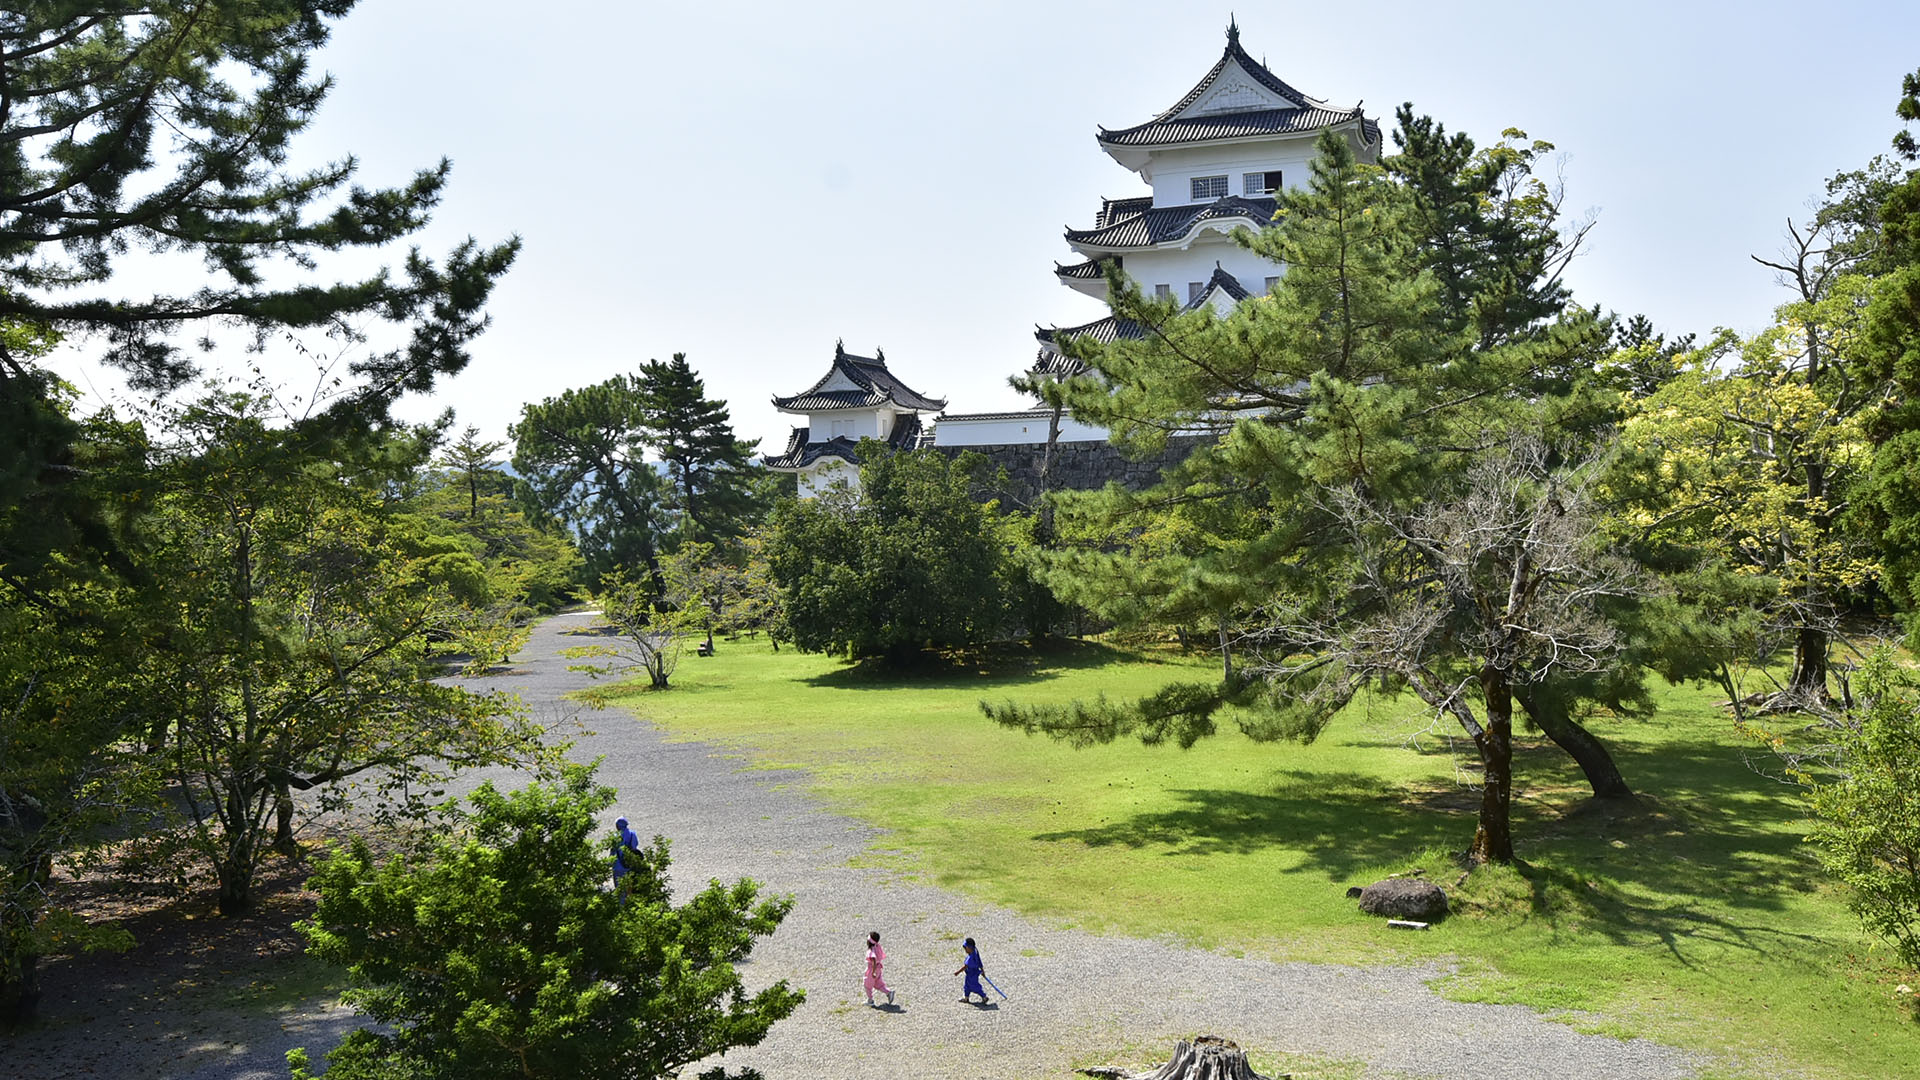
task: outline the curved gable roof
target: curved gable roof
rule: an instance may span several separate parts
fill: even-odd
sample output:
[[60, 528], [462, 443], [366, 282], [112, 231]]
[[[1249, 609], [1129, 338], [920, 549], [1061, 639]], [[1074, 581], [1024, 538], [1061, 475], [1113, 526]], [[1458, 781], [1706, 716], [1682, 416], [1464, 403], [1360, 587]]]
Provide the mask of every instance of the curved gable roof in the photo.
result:
[[[798, 412], [811, 412], [874, 407], [888, 403], [907, 410], [938, 411], [945, 408], [946, 400], [923, 395], [904, 384], [887, 367], [883, 352], [876, 349], [876, 357], [868, 358], [846, 353], [842, 343], [837, 343], [833, 362], [828, 371], [807, 390], [789, 397], [774, 396], [772, 400], [777, 409]], [[827, 389], [836, 374], [855, 385], [852, 389]]]
[[[1120, 129], [1099, 128], [1097, 139], [1104, 146], [1145, 147], [1266, 135], [1301, 134], [1358, 121], [1363, 142], [1370, 146], [1379, 140], [1379, 125], [1365, 118], [1359, 105], [1344, 109], [1300, 92], [1273, 73], [1240, 46], [1237, 25], [1229, 24], [1226, 49], [1212, 69], [1176, 103], [1147, 122]], [[1277, 99], [1233, 107], [1194, 111], [1230, 73], [1238, 73]]]
[[1245, 219], [1258, 229], [1271, 222], [1278, 204], [1273, 197], [1248, 197], [1228, 195], [1208, 203], [1152, 208], [1089, 230], [1066, 229], [1065, 238], [1070, 244], [1112, 248], [1146, 247], [1183, 240], [1204, 222], [1226, 219]]

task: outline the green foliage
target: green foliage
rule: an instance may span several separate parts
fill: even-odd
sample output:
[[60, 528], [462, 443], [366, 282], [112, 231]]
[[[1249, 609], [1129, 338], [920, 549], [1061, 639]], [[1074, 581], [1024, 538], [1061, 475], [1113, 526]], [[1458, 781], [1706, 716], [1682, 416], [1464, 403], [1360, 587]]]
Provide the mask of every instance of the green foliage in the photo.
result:
[[[1869, 482], [1864, 487], [1857, 516], [1857, 531], [1878, 541], [1885, 556], [1887, 587], [1908, 611], [1909, 629], [1920, 628], [1920, 407], [1920, 169], [1913, 166], [1919, 159], [1911, 132], [1904, 129], [1896, 135], [1895, 149], [1908, 168], [1884, 185], [1885, 196], [1878, 208], [1878, 247], [1869, 266], [1874, 273], [1872, 297], [1864, 314], [1863, 345], [1867, 368], [1892, 389], [1873, 422], [1876, 443]], [[1896, 113], [1908, 128], [1920, 115], [1920, 71], [1904, 77]]]
[[479, 518], [479, 501], [483, 488], [493, 491], [509, 490], [505, 475], [499, 469], [501, 461], [494, 456], [507, 444], [503, 441], [480, 440], [478, 427], [468, 425], [454, 444], [443, 451], [439, 463], [451, 473], [454, 480], [466, 489], [469, 501], [468, 518]]
[[[140, 730], [138, 702], [148, 693], [141, 652], [126, 643], [139, 640], [134, 585], [139, 579], [121, 546], [128, 522], [144, 498], [124, 477], [145, 451], [138, 431], [106, 415], [77, 419], [70, 415], [70, 397], [49, 377], [35, 371], [31, 400], [9, 399], [8, 432], [35, 448], [17, 457], [0, 456], [4, 501], [0, 501], [0, 1028], [31, 1022], [38, 998], [37, 961], [48, 952], [127, 946], [126, 934], [109, 926], [93, 926], [49, 901], [48, 885], [54, 861], [98, 841], [153, 794], [157, 772], [129, 739]], [[51, 338], [0, 326], [14, 348], [45, 347]]]
[[[487, 783], [471, 798], [472, 812], [451, 812], [438, 837], [423, 851], [379, 862], [362, 841], [323, 860], [310, 882], [320, 897], [314, 917], [299, 925], [313, 954], [347, 969], [351, 986], [344, 998], [382, 1026], [355, 1031], [327, 1055], [327, 1076], [345, 1080], [390, 1080], [395, 1077], [671, 1078], [692, 1062], [760, 1042], [774, 1023], [790, 1015], [805, 996], [781, 980], [749, 997], [736, 968], [759, 938], [770, 935], [791, 909], [791, 898], [762, 899], [754, 882], [712, 883], [676, 908], [668, 902], [666, 840], [656, 837], [629, 878], [635, 885], [624, 902], [604, 888], [610, 837], [602, 835], [596, 819], [613, 801], [613, 790], [593, 783], [591, 769], [570, 765], [556, 781], [502, 794]], [[304, 1050], [290, 1055], [296, 1080], [309, 1077]]]
[[[285, 167], [293, 142], [312, 120], [332, 85], [309, 64], [354, 0], [181, 0], [177, 3], [81, 5], [50, 0], [31, 0], [8, 11], [9, 60], [0, 76], [0, 99], [10, 102], [0, 133], [0, 320], [104, 335], [103, 361], [126, 370], [138, 388], [172, 388], [189, 380], [195, 368], [170, 336], [181, 327], [217, 321], [246, 329], [258, 342], [285, 329], [310, 329], [359, 343], [370, 321], [411, 329], [406, 341], [353, 364], [363, 383], [341, 407], [380, 414], [397, 393], [422, 390], [466, 365], [466, 344], [485, 327], [484, 302], [517, 253], [518, 240], [485, 249], [470, 239], [455, 248], [442, 266], [411, 250], [399, 275], [382, 268], [357, 281], [324, 285], [288, 280], [279, 270], [306, 269], [316, 253], [385, 246], [420, 230], [443, 193], [450, 166], [443, 160], [399, 187], [369, 190], [353, 183], [357, 163], [351, 156], [302, 171]], [[208, 275], [194, 292], [138, 298], [57, 296], [107, 282], [118, 256], [135, 247], [202, 257]], [[25, 373], [19, 360], [8, 355], [2, 365], [9, 385]]]
[[859, 486], [841, 485], [813, 499], [779, 503], [771, 520], [766, 560], [785, 600], [786, 623], [798, 648], [856, 658], [879, 657], [902, 663], [926, 649], [975, 644], [999, 639], [1008, 631], [1008, 578], [1020, 571], [996, 502], [984, 501], [978, 480], [985, 459], [970, 454], [952, 458], [930, 449], [894, 453], [875, 440], [862, 440]]
[[433, 682], [439, 639], [469, 620], [488, 587], [480, 564], [457, 544], [423, 533], [409, 516], [393, 513], [364, 475], [366, 463], [304, 429], [270, 428], [260, 399], [217, 392], [170, 413], [153, 476], [154, 508], [138, 525], [141, 559], [154, 578], [143, 594], [142, 630], [153, 652], [141, 664], [155, 684], [142, 704], [153, 744], [167, 746], [169, 774], [187, 798], [188, 843], [208, 860], [219, 880], [222, 912], [245, 911], [270, 828], [283, 849], [293, 844], [294, 790], [322, 789], [322, 809], [345, 797], [343, 785], [358, 776], [392, 812], [416, 813], [446, 773], [466, 766], [529, 761], [543, 756], [539, 730], [502, 695], [483, 695]]
[[1043, 578], [1066, 598], [1127, 624], [1210, 624], [1220, 639], [1224, 672], [1219, 690], [1062, 712], [1000, 709], [995, 719], [1072, 739], [1123, 730], [1186, 742], [1212, 730], [1202, 714], [1236, 701], [1256, 712], [1241, 728], [1260, 737], [1312, 738], [1365, 682], [1412, 693], [1463, 728], [1481, 750], [1488, 792], [1474, 855], [1505, 861], [1510, 729], [1514, 689], [1602, 670], [1621, 652], [1599, 600], [1634, 590], [1623, 567], [1593, 539], [1591, 418], [1580, 376], [1606, 352], [1609, 328], [1591, 313], [1569, 307], [1555, 276], [1566, 255], [1554, 228], [1555, 202], [1530, 173], [1545, 144], [1496, 146], [1485, 153], [1402, 110], [1404, 157], [1379, 168], [1358, 161], [1345, 138], [1323, 133], [1308, 185], [1281, 193], [1273, 226], [1239, 240], [1286, 269], [1276, 288], [1222, 316], [1147, 298], [1117, 270], [1108, 277], [1114, 312], [1144, 328], [1140, 339], [1065, 346], [1087, 369], [1051, 389], [1081, 420], [1106, 425], [1121, 445], [1158, 450], [1175, 433], [1210, 435], [1146, 492], [1107, 491], [1058, 498], [1059, 550], [1040, 553]]
[[156, 773], [128, 739], [136, 732], [135, 713], [125, 700], [141, 691], [141, 681], [121, 646], [125, 597], [110, 583], [94, 582], [39, 596], [50, 605], [24, 601], [2, 586], [8, 602], [0, 605], [0, 1030], [31, 1021], [38, 998], [37, 959], [51, 953], [131, 946], [130, 936], [111, 925], [93, 925], [50, 901], [48, 890], [54, 860], [100, 839], [130, 811], [151, 796]]
[[752, 457], [753, 443], [734, 438], [726, 403], [706, 398], [704, 385], [682, 353], [675, 353], [669, 362], [651, 361], [641, 366], [637, 389], [640, 395], [638, 415], [643, 440], [666, 467], [672, 487], [670, 506], [675, 518], [666, 546], [671, 549], [687, 543], [701, 543], [728, 550], [764, 515], [768, 503], [758, 487]]
[[1809, 836], [1827, 870], [1849, 887], [1848, 900], [1867, 931], [1891, 944], [1902, 965], [1920, 969], [1920, 697], [1911, 674], [1901, 669], [1890, 651], [1882, 649], [1871, 657], [1856, 680], [1863, 705], [1857, 721], [1838, 728], [1837, 759], [1839, 778], [1813, 786], [1809, 796], [1817, 824]]
[[[523, 407], [521, 420], [509, 430], [515, 444], [512, 467], [521, 478], [521, 497], [531, 510], [565, 525], [576, 534], [592, 585], [617, 568], [643, 567], [655, 600], [665, 595], [661, 556], [687, 542], [704, 543], [729, 551], [763, 512], [767, 499], [750, 460], [751, 444], [734, 439], [724, 403], [705, 398], [704, 384], [679, 353], [669, 362], [650, 361], [634, 376], [623, 375]], [[645, 459], [649, 450], [659, 457], [661, 469]]]
[[[455, 542], [478, 561], [485, 577], [486, 606], [508, 621], [519, 623], [535, 615], [551, 613], [576, 600], [582, 560], [564, 531], [534, 523], [511, 498], [513, 479], [493, 465], [465, 458], [459, 444], [442, 452], [440, 470], [416, 470], [404, 496], [396, 500], [395, 509], [410, 516], [423, 532]], [[479, 449], [498, 445], [480, 442]]]
[[[624, 661], [628, 667], [638, 667], [647, 674], [650, 688], [665, 691], [684, 651], [687, 638], [701, 624], [698, 611], [661, 605], [649, 584], [618, 569], [607, 576], [597, 597], [605, 620], [611, 625], [617, 640], [615, 644], [584, 646], [565, 650], [566, 657], [580, 659], [607, 657]], [[619, 673], [626, 669], [614, 664], [570, 664], [570, 670], [585, 671], [597, 677]]]
[[661, 539], [670, 525], [667, 481], [645, 459], [647, 444], [643, 421], [644, 396], [638, 380], [619, 374], [604, 382], [523, 406], [521, 420], [509, 429], [515, 444], [512, 465], [521, 482], [520, 497], [532, 513], [560, 522], [573, 532], [583, 558], [589, 584], [598, 587], [603, 578], [620, 568], [642, 568], [653, 596], [659, 596]]
[[[1637, 800], [1592, 800], [1576, 763], [1545, 739], [1516, 732], [1515, 867], [1484, 866], [1458, 885], [1461, 832], [1478, 801], [1475, 752], [1413, 700], [1363, 692], [1308, 747], [1257, 742], [1238, 731], [1239, 709], [1222, 711], [1218, 734], [1179, 754], [1124, 738], [1085, 749], [978, 721], [980, 699], [1047, 706], [1141, 697], [1168, 683], [1210, 682], [1206, 664], [1164, 648], [1137, 653], [1084, 644], [927, 674], [847, 669], [829, 658], [744, 643], [682, 672], [675, 693], [634, 703], [673, 738], [716, 743], [755, 766], [801, 771], [806, 789], [843, 813], [887, 831], [861, 861], [1019, 911], [1045, 924], [1187, 944], [1284, 963], [1441, 964], [1460, 973], [1434, 987], [1446, 998], [1584, 1011], [1576, 1022], [1701, 1053], [1705, 1076], [1759, 1078], [1789, 1073], [1817, 1080], [1904, 1076], [1920, 1055], [1920, 1027], [1890, 990], [1913, 980], [1867, 938], [1819, 867], [1800, 791], [1752, 768], [1752, 744], [1728, 722], [1717, 688], [1653, 685], [1659, 723], [1619, 723], [1608, 735], [1613, 755], [1643, 791]], [[1420, 869], [1451, 893], [1457, 914], [1428, 934], [1389, 934], [1342, 897], [1345, 888]]]

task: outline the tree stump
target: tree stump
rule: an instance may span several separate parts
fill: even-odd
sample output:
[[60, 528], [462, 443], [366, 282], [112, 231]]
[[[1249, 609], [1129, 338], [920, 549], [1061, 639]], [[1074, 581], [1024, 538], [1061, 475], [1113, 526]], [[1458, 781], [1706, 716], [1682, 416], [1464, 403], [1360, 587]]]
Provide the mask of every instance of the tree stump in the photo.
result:
[[1253, 1071], [1247, 1061], [1245, 1052], [1232, 1040], [1210, 1035], [1199, 1035], [1191, 1041], [1178, 1040], [1171, 1060], [1157, 1069], [1140, 1073], [1125, 1073], [1115, 1069], [1084, 1069], [1080, 1071], [1089, 1075], [1118, 1078], [1122, 1080], [1276, 1080]]

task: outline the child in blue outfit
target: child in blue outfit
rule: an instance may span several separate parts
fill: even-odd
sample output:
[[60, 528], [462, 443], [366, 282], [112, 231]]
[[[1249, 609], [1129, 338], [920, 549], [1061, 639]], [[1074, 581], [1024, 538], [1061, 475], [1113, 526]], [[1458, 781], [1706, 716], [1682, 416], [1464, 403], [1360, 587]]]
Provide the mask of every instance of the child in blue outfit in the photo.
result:
[[966, 959], [961, 967], [954, 974], [966, 974], [961, 1001], [971, 1003], [972, 994], [978, 994], [983, 1004], [988, 1003], [989, 999], [981, 982], [984, 971], [983, 963], [973, 938], [964, 939], [963, 946], [966, 953]]
[[631, 883], [621, 879], [638, 866], [639, 846], [637, 836], [630, 827], [627, 819], [622, 817], [616, 820], [615, 826], [618, 836], [612, 850], [612, 874], [616, 893], [624, 904]]

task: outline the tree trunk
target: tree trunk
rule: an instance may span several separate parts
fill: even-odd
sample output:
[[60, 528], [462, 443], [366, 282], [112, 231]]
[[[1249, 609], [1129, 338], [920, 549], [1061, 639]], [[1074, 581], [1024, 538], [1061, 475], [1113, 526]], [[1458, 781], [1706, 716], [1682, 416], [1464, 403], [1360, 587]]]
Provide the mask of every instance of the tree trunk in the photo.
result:
[[1516, 692], [1516, 696], [1531, 719], [1554, 743], [1566, 752], [1579, 764], [1596, 798], [1611, 799], [1631, 798], [1633, 794], [1621, 774], [1604, 743], [1571, 717], [1561, 696], [1538, 686], [1528, 686]]
[[[25, 950], [26, 932], [36, 915], [33, 909], [23, 904], [8, 903], [0, 907], [0, 1030], [14, 1030], [27, 1027], [35, 1021], [41, 993], [38, 978], [38, 955]], [[37, 890], [43, 890], [51, 874], [51, 857], [27, 856], [25, 864], [13, 867]]]
[[217, 908], [220, 915], [229, 917], [243, 915], [249, 912], [253, 905], [251, 868], [231, 866], [233, 859], [229, 857], [218, 869], [218, 881]]
[[295, 807], [289, 787], [282, 783], [276, 789], [276, 833], [272, 848], [278, 853], [291, 858], [297, 857], [300, 853], [293, 829]]
[[1473, 736], [1483, 767], [1483, 794], [1478, 826], [1468, 858], [1472, 866], [1489, 862], [1507, 864], [1514, 859], [1510, 819], [1512, 748], [1512, 695], [1505, 671], [1489, 667], [1482, 670], [1481, 679], [1486, 716], [1482, 729]]
[[248, 826], [254, 820], [247, 814], [248, 800], [242, 791], [234, 790], [228, 797], [228, 812], [223, 823], [226, 833], [220, 855], [215, 868], [218, 885], [217, 908], [222, 916], [242, 915], [251, 909], [253, 901], [254, 845], [259, 839]]
[[1154, 1070], [1135, 1074], [1125, 1073], [1117, 1069], [1081, 1070], [1087, 1074], [1138, 1080], [1271, 1080], [1251, 1069], [1243, 1050], [1230, 1040], [1203, 1034], [1190, 1041], [1179, 1040], [1170, 1061]]
[[1804, 625], [1799, 631], [1796, 639], [1794, 668], [1788, 684], [1788, 691], [1793, 695], [1820, 703], [1829, 701], [1828, 677], [1829, 673], [1828, 636], [1824, 629]]

